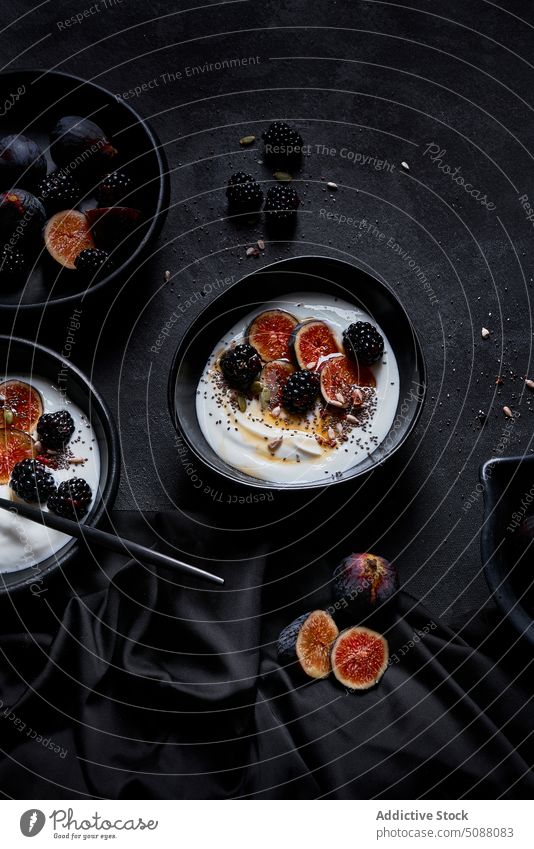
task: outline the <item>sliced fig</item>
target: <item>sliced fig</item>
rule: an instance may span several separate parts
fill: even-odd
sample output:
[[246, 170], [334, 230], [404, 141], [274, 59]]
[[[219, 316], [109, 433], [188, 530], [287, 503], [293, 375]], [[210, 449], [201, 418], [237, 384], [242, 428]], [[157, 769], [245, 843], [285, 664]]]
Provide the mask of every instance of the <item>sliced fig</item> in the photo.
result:
[[332, 644], [338, 635], [338, 629], [334, 621], [325, 610], [316, 610], [299, 617], [282, 631], [279, 637], [277, 649], [279, 659], [298, 660], [304, 672], [311, 678], [326, 678], [331, 671], [330, 652]]
[[10, 478], [11, 472], [16, 463], [20, 461], [34, 456], [34, 443], [31, 437], [23, 431], [12, 428], [0, 428], [0, 484], [7, 484]]
[[139, 225], [141, 218], [140, 210], [128, 207], [101, 207], [87, 210], [85, 214], [97, 246], [112, 252], [115, 248], [123, 249], [127, 241]]
[[331, 656], [332, 671], [339, 682], [350, 689], [361, 690], [368, 689], [378, 683], [387, 668], [389, 657], [388, 643], [382, 635], [370, 629], [361, 626], [357, 626], [348, 629], [339, 634], [332, 647]]
[[260, 380], [263, 390], [267, 390], [265, 403], [271, 410], [282, 404], [282, 399], [283, 389], [290, 375], [294, 372], [294, 368], [292, 364], [285, 360], [274, 360], [265, 364], [260, 375]]
[[295, 327], [291, 336], [290, 345], [293, 356], [300, 369], [315, 369], [320, 358], [339, 352], [339, 346], [332, 331], [325, 322], [314, 319], [308, 319]]
[[286, 311], [278, 309], [264, 311], [254, 318], [247, 329], [248, 342], [257, 350], [264, 362], [268, 362], [284, 358], [289, 360], [290, 356], [289, 342], [292, 332], [298, 323], [296, 318]]
[[336, 407], [346, 409], [355, 403], [354, 394], [355, 389], [362, 386], [369, 386], [374, 387], [376, 383], [373, 373], [369, 368], [360, 366], [343, 355], [329, 359], [322, 367], [320, 372], [321, 392], [325, 401]]
[[397, 569], [394, 565], [384, 558], [370, 553], [358, 553], [349, 555], [334, 569], [332, 586], [335, 601], [344, 602], [353, 610], [365, 613], [383, 604], [396, 594], [399, 588], [399, 581]]
[[324, 678], [328, 676], [331, 670], [330, 652], [332, 644], [339, 634], [338, 629], [332, 617], [325, 610], [316, 610], [311, 613], [299, 630], [296, 642], [296, 655], [304, 672], [311, 678]]
[[75, 259], [82, 250], [95, 247], [94, 241], [87, 218], [82, 212], [75, 210], [64, 210], [53, 215], [47, 223], [44, 232], [45, 244], [49, 253], [60, 265], [71, 270], [75, 270]]
[[0, 383], [0, 422], [2, 426], [14, 428], [29, 433], [34, 432], [38, 420], [43, 412], [43, 402], [40, 393], [28, 383], [20, 380], [13, 379]]

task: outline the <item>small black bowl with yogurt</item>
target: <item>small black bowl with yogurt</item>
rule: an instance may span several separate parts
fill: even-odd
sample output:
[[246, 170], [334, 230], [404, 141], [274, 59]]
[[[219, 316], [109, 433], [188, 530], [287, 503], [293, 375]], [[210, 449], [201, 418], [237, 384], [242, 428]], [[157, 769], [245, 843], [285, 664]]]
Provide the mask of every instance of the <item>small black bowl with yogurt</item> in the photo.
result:
[[[59, 463], [53, 474], [57, 485], [71, 478], [81, 478], [89, 484], [92, 494], [92, 500], [82, 521], [90, 525], [96, 525], [113, 505], [119, 482], [119, 441], [115, 423], [104, 401], [86, 377], [70, 362], [49, 349], [20, 338], [0, 336], [1, 385], [9, 381], [22, 381], [40, 395], [43, 414], [66, 409], [72, 417], [75, 429], [69, 444], [69, 452], [72, 462]], [[0, 510], [0, 547], [2, 551], [0, 566], [0, 593], [24, 589], [37, 593], [52, 573], [68, 564], [76, 554], [78, 543], [72, 538], [6, 510]], [[17, 499], [8, 482], [0, 485], [0, 496], [13, 500], [15, 508]], [[36, 442], [37, 436], [33, 427], [28, 435]]]
[[[386, 461], [407, 439], [421, 412], [426, 390], [425, 366], [420, 344], [411, 322], [396, 296], [385, 284], [355, 266], [336, 259], [309, 256], [280, 261], [248, 275], [226, 290], [204, 309], [185, 334], [175, 355], [169, 380], [169, 404], [175, 427], [191, 451], [210, 469], [228, 481], [251, 489], [308, 490], [355, 479]], [[300, 323], [312, 318], [327, 323], [342, 349], [342, 333], [352, 322], [367, 322], [377, 329], [384, 339], [384, 355], [371, 368], [375, 384], [371, 410], [358, 432], [358, 423], [347, 438], [333, 439], [330, 446], [308, 428], [289, 428], [286, 422], [263, 416], [253, 397], [239, 408], [231, 389], [222, 392], [217, 368], [222, 352], [247, 341], [247, 329], [256, 315], [270, 309], [287, 311]]]

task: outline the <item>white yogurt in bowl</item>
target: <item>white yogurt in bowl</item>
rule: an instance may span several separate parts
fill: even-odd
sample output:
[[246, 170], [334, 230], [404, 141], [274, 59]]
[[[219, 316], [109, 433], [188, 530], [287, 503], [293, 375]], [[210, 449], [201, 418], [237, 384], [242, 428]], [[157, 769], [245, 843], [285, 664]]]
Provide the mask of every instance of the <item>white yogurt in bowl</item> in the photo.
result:
[[[33, 386], [41, 395], [44, 413], [67, 409], [74, 421], [75, 431], [68, 445], [64, 461], [58, 469], [50, 469], [57, 485], [70, 478], [81, 477], [90, 485], [93, 495], [93, 503], [98, 494], [100, 475], [100, 456], [97, 438], [91, 423], [78, 406], [73, 403], [48, 380], [32, 375], [10, 374], [5, 377], [6, 380], [21, 380]], [[4, 510], [0, 510], [0, 572], [14, 572], [35, 566], [56, 554], [71, 540], [69, 536]], [[9, 498], [16, 502], [17, 499], [8, 484], [0, 485], [0, 497]], [[36, 439], [36, 433], [29, 434]], [[75, 459], [76, 463], [68, 462]]]
[[[257, 308], [229, 330], [213, 349], [198, 384], [196, 399], [196, 411], [202, 433], [214, 452], [227, 464], [250, 476], [267, 482], [299, 484], [336, 480], [368, 458], [385, 439], [394, 421], [399, 398], [399, 373], [395, 357], [387, 337], [371, 316], [351, 303], [331, 296], [297, 292]], [[284, 413], [272, 415], [258, 397], [248, 397], [244, 411], [236, 401], [236, 391], [226, 388], [218, 365], [219, 357], [226, 349], [245, 341], [245, 329], [260, 312], [267, 310], [282, 309], [292, 314], [300, 322], [311, 317], [324, 321], [334, 333], [341, 351], [342, 332], [351, 324], [358, 321], [368, 322], [377, 328], [384, 339], [384, 353], [379, 362], [370, 367], [376, 386], [361, 389], [366, 400], [356, 416], [347, 416], [346, 412], [329, 408], [319, 401], [314, 410], [303, 416], [295, 417]]]

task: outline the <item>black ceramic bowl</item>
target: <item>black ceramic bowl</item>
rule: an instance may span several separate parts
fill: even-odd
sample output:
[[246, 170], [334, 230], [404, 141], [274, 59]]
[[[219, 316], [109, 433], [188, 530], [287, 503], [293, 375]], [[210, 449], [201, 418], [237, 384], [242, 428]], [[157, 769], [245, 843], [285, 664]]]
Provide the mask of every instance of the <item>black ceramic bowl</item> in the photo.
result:
[[531, 536], [525, 536], [523, 520], [534, 512], [534, 456], [491, 459], [481, 467], [480, 476], [484, 491], [484, 521], [481, 533], [481, 553], [487, 583], [499, 608], [519, 633], [534, 646], [534, 550]]
[[202, 311], [184, 336], [175, 355], [169, 379], [169, 405], [175, 426], [189, 447], [204, 464], [228, 480], [248, 487], [275, 490], [305, 490], [324, 487], [324, 481], [285, 483], [272, 483], [252, 477], [228, 465], [210, 448], [201, 431], [196, 414], [196, 392], [199, 379], [213, 348], [232, 326], [256, 308], [294, 292], [321, 293], [348, 301], [365, 310], [375, 319], [388, 337], [396, 357], [400, 375], [400, 393], [397, 414], [391, 429], [381, 445], [365, 460], [343, 474], [342, 481], [354, 479], [382, 463], [402, 445], [414, 427], [421, 411], [426, 389], [425, 369], [421, 347], [409, 318], [397, 298], [387, 286], [355, 266], [336, 259], [308, 256], [280, 261], [250, 274], [231, 286]]
[[[119, 482], [120, 467], [119, 442], [116, 426], [106, 404], [85, 376], [69, 362], [51, 350], [23, 339], [12, 337], [0, 336], [0, 379], [4, 380], [13, 375], [31, 374], [50, 380], [50, 383], [60, 387], [62, 392], [81, 409], [94, 428], [99, 446], [101, 467], [98, 497], [85, 520], [89, 525], [96, 525], [113, 505]], [[38, 590], [46, 578], [57, 569], [66, 565], [73, 557], [77, 549], [77, 541], [71, 540], [54, 555], [34, 566], [14, 572], [0, 572], [0, 593], [35, 586]]]
[[[74, 272], [62, 271], [59, 277], [60, 266], [48, 257], [45, 248], [25, 286], [8, 290], [2, 285], [0, 293], [0, 310], [41, 310], [46, 306], [68, 305], [83, 295], [94, 295], [133, 272], [159, 233], [168, 207], [169, 197], [168, 167], [161, 143], [148, 123], [127, 104], [102, 87], [63, 72], [35, 70], [13, 70], [0, 73], [0, 105], [3, 113], [1, 135], [22, 134], [34, 139], [45, 152], [50, 172], [55, 166], [47, 151], [50, 131], [58, 119], [69, 114], [92, 118], [111, 138], [120, 155], [115, 168], [126, 167], [137, 187], [142, 187], [142, 192], [128, 204], [142, 209], [142, 222], [133, 235], [128, 255], [115, 267], [114, 272], [87, 288]], [[82, 209], [96, 205], [89, 188], [88, 195], [81, 204]], [[8, 190], [11, 186], [0, 186], [0, 191]]]

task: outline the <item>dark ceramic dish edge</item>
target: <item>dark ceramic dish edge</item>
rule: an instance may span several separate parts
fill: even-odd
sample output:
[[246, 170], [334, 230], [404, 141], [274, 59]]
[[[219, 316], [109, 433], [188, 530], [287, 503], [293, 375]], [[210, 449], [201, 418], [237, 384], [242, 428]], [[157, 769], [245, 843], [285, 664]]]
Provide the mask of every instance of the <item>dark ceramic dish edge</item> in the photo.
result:
[[[41, 354], [57, 362], [58, 366], [74, 376], [78, 384], [86, 389], [91, 407], [96, 410], [102, 429], [107, 451], [107, 473], [104, 488], [99, 493], [99, 498], [85, 520], [89, 525], [96, 526], [107, 515], [114, 502], [118, 489], [120, 477], [120, 444], [117, 428], [107, 404], [83, 372], [56, 352], [44, 346], [35, 344], [19, 337], [0, 336], [0, 347], [6, 342], [10, 345], [22, 346], [32, 349], [36, 359]], [[46, 567], [41, 568], [37, 565], [29, 568], [32, 572], [29, 576], [25, 574], [27, 570], [19, 570], [19, 572], [0, 573], [0, 594], [9, 593], [27, 588], [34, 584], [41, 584], [55, 572], [73, 559], [79, 549], [79, 543], [73, 539], [61, 548]], [[5, 575], [15, 576], [21, 574], [18, 582], [15, 577], [6, 582]]]
[[[170, 183], [167, 160], [160, 139], [148, 121], [141, 116], [127, 103], [121, 100], [121, 106], [130, 113], [134, 121], [142, 126], [149, 139], [158, 162], [159, 172], [158, 201], [151, 224], [134, 252], [113, 272], [83, 291], [44, 302], [13, 304], [2, 304], [0, 309], [12, 311], [30, 311], [45, 308], [59, 308], [93, 295], [105, 288], [112, 282], [124, 277], [136, 260], [140, 260], [150, 246], [158, 237], [161, 231], [167, 214], [170, 197]], [[0, 72], [1, 78], [23, 74], [44, 75], [56, 75], [83, 85], [89, 85], [107, 97], [114, 98], [113, 94], [101, 85], [66, 72], [31, 68], [18, 68]]]
[[[254, 489], [293, 493], [321, 488], [334, 484], [345, 484], [381, 466], [401, 448], [414, 430], [420, 417], [426, 396], [427, 382], [424, 354], [417, 334], [408, 314], [392, 289], [385, 283], [353, 263], [338, 259], [319, 255], [301, 255], [270, 263], [240, 278], [230, 285], [199, 313], [184, 334], [173, 357], [168, 383], [168, 403], [172, 421], [177, 432], [200, 462], [217, 475], [222, 475], [226, 480], [239, 487], [245, 486]], [[401, 439], [383, 459], [377, 461], [370, 467], [353, 474], [349, 477], [327, 482], [314, 481], [295, 486], [262, 480], [251, 476], [244, 476], [245, 480], [236, 478], [231, 467], [227, 466], [228, 472], [222, 471], [200, 454], [190, 439], [186, 429], [182, 428], [176, 407], [176, 385], [182, 352], [196, 324], [226, 295], [237, 287], [245, 285], [247, 280], [265, 272], [271, 272], [284, 265], [290, 266], [299, 262], [312, 262], [317, 260], [340, 264], [368, 277], [379, 287], [386, 291], [389, 297], [395, 301], [396, 307], [410, 326], [416, 351], [416, 359], [424, 394], [417, 399], [415, 412], [409, 425]]]
[[[513, 456], [502, 458], [494, 458], [487, 461], [480, 467], [480, 479], [483, 486], [484, 502], [484, 515], [480, 538], [482, 563], [487, 584], [500, 610], [510, 621], [519, 634], [534, 646], [534, 620], [524, 608], [509, 579], [509, 569], [506, 564], [504, 551], [498, 550], [504, 539], [506, 525], [501, 522], [501, 515], [505, 502], [503, 496], [509, 489], [513, 490], [513, 479], [519, 472], [520, 467], [524, 470], [527, 465], [532, 469], [532, 479], [534, 479], [534, 456]], [[511, 470], [510, 479], [504, 487], [499, 479], [499, 472]], [[493, 469], [497, 469], [497, 480], [495, 477]]]

